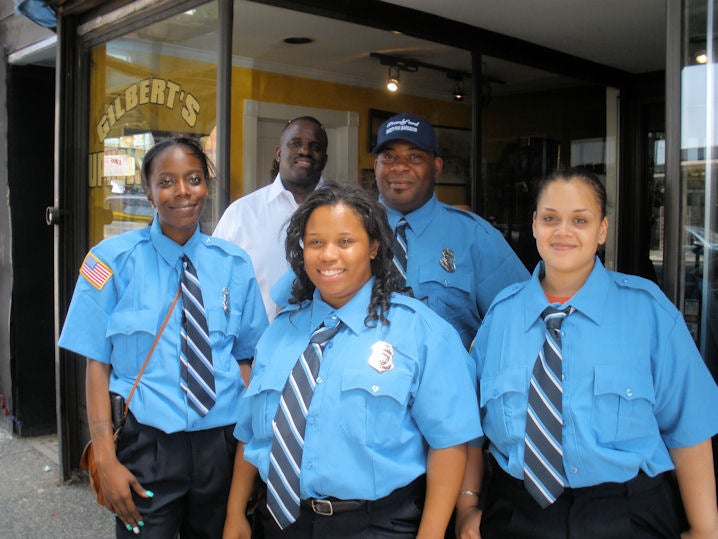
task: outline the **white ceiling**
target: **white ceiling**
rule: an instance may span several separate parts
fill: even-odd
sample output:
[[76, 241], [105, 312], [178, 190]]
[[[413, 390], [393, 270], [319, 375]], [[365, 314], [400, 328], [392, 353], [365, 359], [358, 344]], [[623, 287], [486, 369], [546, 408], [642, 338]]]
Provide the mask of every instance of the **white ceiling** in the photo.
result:
[[635, 74], [644, 73], [663, 69], [665, 65], [665, 0], [417, 0], [393, 0], [389, 3], [433, 14], [520, 39]]

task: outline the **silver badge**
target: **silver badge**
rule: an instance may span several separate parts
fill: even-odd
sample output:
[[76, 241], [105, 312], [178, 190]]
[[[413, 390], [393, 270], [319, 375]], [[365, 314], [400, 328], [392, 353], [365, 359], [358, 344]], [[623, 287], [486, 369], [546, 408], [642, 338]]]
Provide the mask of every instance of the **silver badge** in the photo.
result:
[[229, 289], [225, 287], [222, 291], [222, 306], [224, 311], [227, 316], [229, 316], [231, 308], [230, 307], [230, 296]]
[[455, 256], [453, 252], [450, 248], [444, 248], [442, 251], [442, 256], [439, 262], [442, 268], [448, 272], [454, 272], [456, 269], [456, 265]]
[[393, 355], [393, 346], [389, 343], [382, 341], [378, 341], [371, 346], [372, 353], [368, 361], [369, 365], [380, 373], [392, 370], [394, 366], [392, 361]]

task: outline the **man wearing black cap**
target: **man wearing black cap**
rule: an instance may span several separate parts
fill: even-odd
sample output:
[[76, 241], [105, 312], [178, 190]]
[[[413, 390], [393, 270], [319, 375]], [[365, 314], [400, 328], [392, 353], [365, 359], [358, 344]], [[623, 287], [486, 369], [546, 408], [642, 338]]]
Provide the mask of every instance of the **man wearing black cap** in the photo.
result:
[[425, 118], [402, 112], [386, 120], [379, 129], [377, 146], [372, 150], [376, 157], [374, 169], [381, 202], [386, 208], [389, 222], [397, 237], [395, 244], [395, 263], [414, 296], [423, 301], [457, 329], [467, 349], [475, 336], [484, 314], [499, 291], [510, 284], [529, 279], [529, 273], [498, 230], [476, 215], [439, 202], [434, 193], [435, 180], [442, 173], [443, 161], [439, 156], [434, 129]]

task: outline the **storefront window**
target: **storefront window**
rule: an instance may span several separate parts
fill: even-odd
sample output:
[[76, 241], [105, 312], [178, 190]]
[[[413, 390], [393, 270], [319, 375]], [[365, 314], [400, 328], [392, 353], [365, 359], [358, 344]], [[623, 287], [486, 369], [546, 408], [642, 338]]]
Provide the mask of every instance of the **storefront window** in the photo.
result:
[[[154, 214], [141, 185], [140, 170], [144, 154], [155, 143], [167, 137], [186, 136], [199, 141], [210, 156], [214, 157], [216, 126], [217, 62], [216, 37], [218, 21], [216, 2], [211, 2], [96, 47], [91, 50], [89, 151], [89, 241], [91, 245], [103, 239], [149, 223]], [[210, 232], [216, 219], [212, 202], [213, 184], [210, 180], [210, 197], [206, 204], [202, 220], [203, 231]]]
[[[615, 188], [616, 137], [610, 126], [617, 126], [617, 117], [610, 116], [611, 91], [602, 86], [591, 86], [577, 80], [494, 58], [484, 57], [482, 96], [483, 145], [482, 150], [482, 179], [479, 196], [486, 203], [485, 216], [501, 231], [527, 267], [532, 270], [539, 259], [531, 229], [531, 219], [537, 182], [558, 167], [579, 166], [597, 174], [606, 184], [609, 195], [609, 208], [612, 214]], [[614, 249], [609, 244], [606, 251]]]
[[689, 327], [706, 360], [714, 369], [718, 358], [718, 187], [716, 179], [718, 175], [718, 71], [716, 67], [716, 2], [712, 0], [691, 0], [685, 3], [682, 70], [681, 75], [681, 175], [683, 198], [683, 241], [682, 272], [684, 280], [683, 312]]

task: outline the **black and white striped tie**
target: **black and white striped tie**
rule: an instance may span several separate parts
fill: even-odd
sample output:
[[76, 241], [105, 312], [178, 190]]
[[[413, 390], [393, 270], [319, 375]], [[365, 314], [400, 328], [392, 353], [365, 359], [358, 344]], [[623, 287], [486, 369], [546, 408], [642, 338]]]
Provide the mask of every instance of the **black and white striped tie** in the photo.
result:
[[406, 288], [407, 272], [408, 250], [406, 234], [406, 227], [408, 223], [406, 219], [402, 217], [397, 224], [392, 248], [394, 256], [393, 262], [401, 277], [400, 280], [400, 289]]
[[267, 507], [280, 528], [283, 529], [292, 524], [300, 515], [300, 476], [307, 414], [315, 388], [324, 346], [337, 332], [341, 325], [340, 321], [335, 327], [321, 325], [312, 335], [308, 346], [296, 362], [284, 387], [276, 414], [272, 424], [274, 434], [270, 455], [270, 463], [267, 484]]
[[182, 258], [183, 268], [181, 276], [181, 282], [183, 306], [181, 335], [182, 343], [180, 356], [181, 374], [180, 386], [185, 391], [189, 403], [201, 416], [205, 416], [213, 406], [216, 401], [214, 372], [207, 320], [201, 291], [196, 271], [188, 257], [185, 254]]
[[542, 508], [548, 507], [560, 496], [564, 489], [566, 481], [563, 463], [562, 430], [563, 425], [562, 408], [563, 383], [562, 376], [561, 327], [564, 319], [574, 311], [572, 306], [561, 310], [548, 306], [541, 314], [547, 329], [543, 346], [534, 365], [529, 391], [529, 397], [525, 439], [524, 472], [524, 486]]

